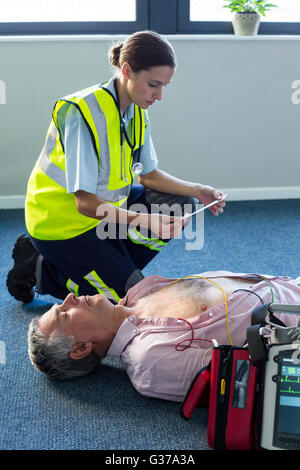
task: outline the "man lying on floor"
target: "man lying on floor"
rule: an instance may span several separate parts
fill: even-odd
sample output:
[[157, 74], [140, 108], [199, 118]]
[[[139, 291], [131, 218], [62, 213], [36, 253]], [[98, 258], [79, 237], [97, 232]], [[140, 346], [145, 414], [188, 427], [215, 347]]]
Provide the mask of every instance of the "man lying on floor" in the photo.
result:
[[[262, 303], [277, 303], [300, 304], [300, 287], [297, 282], [287, 277], [265, 276], [218, 271], [198, 274], [210, 280], [193, 277], [178, 280], [152, 276], [144, 279], [129, 290], [127, 294], [116, 306], [103, 295], [77, 297], [73, 294], [69, 294], [61, 305], [55, 304], [41, 317], [33, 319], [29, 328], [29, 355], [34, 366], [51, 378], [60, 380], [87, 374], [97, 369], [105, 356], [120, 356], [126, 368], [129, 377], [134, 387], [143, 395], [175, 401], [182, 401], [195, 375], [210, 360], [211, 340], [215, 339], [221, 344], [230, 344], [229, 335], [233, 345], [240, 346], [245, 344], [246, 332], [253, 309]], [[281, 314], [277, 316], [288, 326], [297, 326], [297, 316]]]

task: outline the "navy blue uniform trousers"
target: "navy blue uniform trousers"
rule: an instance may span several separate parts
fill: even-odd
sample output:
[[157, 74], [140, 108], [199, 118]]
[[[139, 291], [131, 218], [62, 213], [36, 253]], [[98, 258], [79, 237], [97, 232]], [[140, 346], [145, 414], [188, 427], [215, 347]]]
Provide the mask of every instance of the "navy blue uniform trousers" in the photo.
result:
[[[31, 237], [32, 243], [41, 256], [38, 257], [36, 273], [37, 283], [37, 291], [41, 294], [49, 294], [59, 299], [63, 299], [72, 291], [78, 296], [83, 295], [93, 295], [99, 293], [106, 295], [112, 302], [117, 303], [120, 298], [124, 297], [129, 289], [143, 278], [142, 269], [156, 256], [169, 240], [161, 240], [156, 243], [149, 244], [145, 237], [138, 240], [118, 236], [120, 228], [119, 224], [115, 224], [115, 237], [103, 239], [97, 235], [97, 227], [71, 239], [48, 241], [41, 240]], [[195, 200], [189, 197], [166, 194], [150, 190], [141, 185], [132, 186], [126, 207], [130, 210], [131, 204], [143, 204], [150, 213], [151, 204], [167, 204], [169, 208], [174, 204], [180, 205], [183, 213], [186, 206], [189, 212], [195, 208]], [[177, 213], [173, 215], [181, 215]]]

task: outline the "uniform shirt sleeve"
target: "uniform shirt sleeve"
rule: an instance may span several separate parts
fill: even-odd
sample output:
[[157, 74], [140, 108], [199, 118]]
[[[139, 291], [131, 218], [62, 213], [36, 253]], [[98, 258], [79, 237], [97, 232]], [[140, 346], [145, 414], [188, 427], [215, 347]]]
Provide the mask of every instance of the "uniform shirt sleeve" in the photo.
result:
[[91, 193], [96, 194], [98, 174], [98, 160], [93, 145], [90, 133], [80, 113], [75, 106], [70, 105], [65, 120], [65, 126], [60, 126], [60, 129], [65, 151], [66, 165], [66, 171], [67, 193], [74, 193], [79, 190], [83, 190]]
[[151, 135], [151, 129], [150, 122], [148, 119], [148, 123], [146, 129], [145, 128], [144, 144], [142, 148], [140, 156], [140, 160], [143, 165], [143, 170], [141, 174], [142, 175], [149, 173], [157, 168], [158, 164], [158, 161], [155, 149], [153, 143]]

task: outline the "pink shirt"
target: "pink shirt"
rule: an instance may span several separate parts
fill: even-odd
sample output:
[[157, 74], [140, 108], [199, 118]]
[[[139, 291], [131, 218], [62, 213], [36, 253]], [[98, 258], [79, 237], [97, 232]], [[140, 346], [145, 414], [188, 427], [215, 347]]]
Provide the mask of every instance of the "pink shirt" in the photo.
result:
[[[211, 356], [211, 342], [194, 340], [188, 349], [179, 352], [175, 348], [178, 342], [191, 338], [191, 328], [185, 321], [170, 317], [164, 318], [140, 318], [136, 316], [130, 316], [124, 321], [118, 331], [111, 345], [107, 354], [111, 356], [120, 356], [130, 379], [137, 391], [146, 396], [154, 397], [179, 402], [183, 400], [193, 379], [200, 369], [209, 363]], [[243, 346], [246, 341], [246, 329], [250, 324], [252, 311], [256, 306], [261, 305], [260, 299], [255, 295], [241, 290], [227, 297], [229, 317], [229, 330], [232, 341], [235, 346]], [[216, 339], [219, 344], [230, 344], [226, 327], [225, 304], [222, 302], [201, 314], [187, 319], [194, 329], [194, 338]], [[288, 277], [263, 276], [271, 283], [274, 293], [274, 303], [300, 304], [300, 288], [295, 281]], [[174, 280], [158, 276], [151, 276], [141, 281], [128, 291], [127, 295], [121, 300], [120, 304], [132, 307], [140, 298], [154, 290], [164, 286]], [[271, 303], [270, 286], [262, 280], [248, 288], [258, 294], [265, 304]], [[255, 274], [233, 273], [226, 271], [216, 271], [198, 274], [211, 279], [223, 276], [246, 278], [256, 276]], [[282, 320], [287, 326], [297, 325], [298, 316], [281, 314], [276, 316]], [[187, 341], [182, 346], [189, 345]]]

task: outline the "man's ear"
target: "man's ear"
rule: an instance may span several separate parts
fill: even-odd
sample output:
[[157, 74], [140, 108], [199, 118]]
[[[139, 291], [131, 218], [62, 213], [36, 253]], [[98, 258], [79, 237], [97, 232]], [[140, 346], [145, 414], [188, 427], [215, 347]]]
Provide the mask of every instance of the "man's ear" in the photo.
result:
[[69, 355], [73, 359], [78, 360], [82, 359], [88, 355], [92, 350], [92, 342], [88, 342], [84, 343], [75, 343], [72, 348]]

